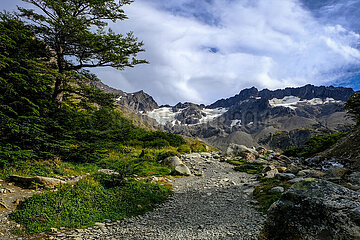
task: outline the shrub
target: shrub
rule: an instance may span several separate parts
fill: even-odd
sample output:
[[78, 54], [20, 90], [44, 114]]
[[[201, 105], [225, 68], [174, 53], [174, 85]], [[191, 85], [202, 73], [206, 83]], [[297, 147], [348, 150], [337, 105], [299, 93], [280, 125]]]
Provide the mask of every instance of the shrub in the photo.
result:
[[284, 151], [284, 155], [288, 156], [301, 157], [311, 157], [316, 155], [316, 154], [326, 150], [334, 144], [341, 138], [347, 134], [348, 133], [336, 133], [332, 134], [328, 134], [323, 136], [316, 136], [311, 138], [307, 141], [306, 141], [304, 145], [300, 147], [292, 147]]
[[90, 178], [81, 180], [73, 186], [67, 185], [63, 185], [55, 192], [48, 192], [34, 195], [21, 204], [18, 210], [12, 213], [10, 217], [17, 222], [23, 224], [29, 233], [34, 233], [47, 232], [53, 227], [57, 228], [62, 227], [77, 228], [91, 226], [96, 222], [101, 222], [105, 219], [110, 219], [114, 221], [141, 214], [154, 208], [155, 205], [165, 200], [171, 192], [171, 188], [156, 184], [134, 181], [125, 182], [117, 181], [116, 184], [110, 184], [113, 177], [106, 177], [109, 179], [102, 179], [106, 176], [100, 176], [100, 182]]
[[177, 150], [178, 152], [183, 154], [186, 153], [191, 153], [191, 151], [192, 151], [190, 146], [188, 145], [181, 145], [181, 146], [177, 148]]

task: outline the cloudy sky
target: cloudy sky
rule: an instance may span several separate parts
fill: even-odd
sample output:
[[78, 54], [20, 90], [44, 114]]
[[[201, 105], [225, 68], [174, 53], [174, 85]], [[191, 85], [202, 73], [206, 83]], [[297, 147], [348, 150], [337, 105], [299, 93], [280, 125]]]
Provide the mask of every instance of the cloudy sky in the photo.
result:
[[[94, 71], [107, 85], [130, 92], [143, 90], [153, 96], [159, 104], [174, 104], [180, 101], [189, 101], [208, 104], [218, 99], [233, 96], [243, 89], [254, 86], [260, 89], [266, 88], [273, 89], [291, 86], [301, 86], [305, 84], [347, 86], [360, 90], [360, 0], [165, 0], [138, 0], [125, 8], [129, 20], [110, 25], [112, 29], [118, 32], [134, 31], [135, 35], [144, 42], [146, 52], [140, 55], [151, 63], [122, 71], [107, 68], [99, 69]], [[15, 9], [17, 5], [23, 5], [20, 0], [1, 0], [0, 7], [8, 10]]]

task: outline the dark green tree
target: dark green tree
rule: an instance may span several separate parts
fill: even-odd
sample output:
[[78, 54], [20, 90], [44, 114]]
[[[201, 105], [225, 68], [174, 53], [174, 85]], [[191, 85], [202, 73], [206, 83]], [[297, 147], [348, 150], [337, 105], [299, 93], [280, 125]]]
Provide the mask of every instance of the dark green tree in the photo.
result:
[[48, 136], [45, 130], [45, 122], [43, 117], [47, 114], [54, 105], [51, 100], [52, 85], [54, 84], [53, 77], [56, 73], [51, 67], [49, 63], [50, 54], [45, 44], [35, 37], [30, 27], [25, 25], [17, 19], [7, 14], [0, 13], [0, 144], [3, 146], [9, 144], [20, 146], [26, 149], [36, 146], [39, 147], [42, 142], [48, 142]]
[[25, 2], [32, 4], [37, 10], [32, 9], [18, 8], [21, 16], [31, 21], [38, 38], [44, 41], [51, 50], [53, 54], [53, 60], [59, 73], [56, 79], [53, 94], [53, 100], [56, 102], [62, 102], [64, 92], [66, 92], [68, 86], [68, 82], [74, 71], [78, 71], [84, 68], [107, 67], [114, 67], [121, 70], [127, 67], [131, 67], [141, 63], [146, 63], [146, 61], [135, 59], [138, 53], [144, 51], [142, 42], [138, 42], [138, 39], [131, 32], [124, 35], [115, 33], [107, 27], [109, 21], [115, 22], [119, 20], [125, 20], [127, 17], [122, 9], [124, 5], [130, 4], [133, 0], [22, 0]]
[[348, 112], [351, 116], [353, 116], [357, 123], [358, 125], [360, 122], [360, 91], [356, 91], [348, 100], [345, 105], [345, 107]]

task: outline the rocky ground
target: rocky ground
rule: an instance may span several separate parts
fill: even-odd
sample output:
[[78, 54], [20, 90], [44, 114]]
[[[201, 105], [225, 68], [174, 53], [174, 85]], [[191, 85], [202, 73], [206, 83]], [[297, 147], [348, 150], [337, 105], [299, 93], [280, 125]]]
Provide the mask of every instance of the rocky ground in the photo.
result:
[[[14, 211], [20, 202], [26, 198], [31, 196], [38, 191], [34, 190], [26, 189], [16, 186], [12, 183], [3, 182], [0, 178], [0, 240], [17, 239], [23, 239], [22, 238], [15, 236], [14, 233], [17, 234], [22, 230], [21, 226], [10, 220], [9, 221], [8, 214], [13, 211]], [[37, 236], [33, 236], [32, 239], [39, 237]]]
[[182, 160], [196, 176], [181, 177], [173, 179], [174, 195], [155, 210], [144, 215], [114, 223], [97, 223], [94, 228], [73, 230], [69, 232], [56, 231], [48, 238], [56, 239], [158, 239], [256, 239], [264, 221], [264, 216], [253, 208], [252, 192], [256, 182], [254, 176], [245, 173], [235, 172], [230, 164], [219, 161], [217, 154], [204, 153], [183, 156]]

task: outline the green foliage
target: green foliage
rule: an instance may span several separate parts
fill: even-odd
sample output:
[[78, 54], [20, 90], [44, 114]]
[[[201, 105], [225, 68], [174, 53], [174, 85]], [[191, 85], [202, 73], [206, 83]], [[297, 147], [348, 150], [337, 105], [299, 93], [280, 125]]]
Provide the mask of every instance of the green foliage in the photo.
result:
[[273, 187], [277, 187], [278, 186], [283, 187], [285, 191], [286, 190], [291, 186], [291, 183], [277, 179], [273, 178], [261, 178], [260, 181], [260, 186], [255, 187], [255, 189], [253, 193], [255, 199], [259, 202], [259, 207], [258, 205], [259, 210], [265, 213], [266, 213], [269, 208], [275, 201], [279, 200], [282, 194], [283, 193], [273, 193], [270, 191]]
[[24, 225], [29, 233], [34, 233], [47, 232], [53, 227], [57, 228], [62, 227], [82, 227], [91, 226], [96, 222], [101, 222], [105, 219], [110, 219], [114, 221], [144, 213], [154, 208], [155, 205], [166, 199], [171, 192], [170, 188], [160, 185], [134, 181], [130, 181], [126, 182], [120, 179], [110, 179], [115, 177], [107, 176], [107, 180], [100, 176], [100, 181], [89, 178], [81, 180], [73, 186], [67, 185], [62, 186], [55, 192], [48, 192], [40, 194], [36, 194], [22, 203], [19, 209], [11, 214], [12, 219]]
[[316, 154], [326, 150], [334, 144], [341, 138], [347, 134], [348, 133], [335, 133], [333, 134], [329, 134], [322, 136], [316, 136], [311, 138], [307, 141], [306, 141], [304, 145], [300, 147], [292, 147], [286, 150], [285, 150], [283, 154], [287, 156], [302, 157], [311, 157], [316, 155]]
[[347, 110], [349, 114], [353, 116], [357, 123], [358, 125], [360, 122], [360, 91], [356, 91], [348, 100], [345, 105], [345, 109]]
[[[251, 162], [253, 163], [247, 162], [245, 162], [241, 164], [235, 167], [234, 166], [234, 170], [242, 172], [245, 172], [249, 174], [258, 174], [262, 172], [263, 168], [263, 163]], [[241, 163], [240, 160], [239, 163]]]
[[190, 144], [192, 152], [207, 152], [207, 149], [206, 144], [197, 140], [193, 141]]
[[178, 152], [182, 154], [191, 153], [192, 149], [191, 150], [191, 146], [187, 145], [184, 144], [184, 145], [179, 146], [177, 149]]
[[177, 151], [170, 149], [169, 150], [165, 150], [159, 153], [157, 158], [160, 162], [161, 161], [169, 157], [175, 156], [179, 156], [180, 155]]
[[49, 0], [24, 0], [37, 10], [19, 8], [20, 16], [23, 17], [32, 24], [32, 28], [35, 29], [36, 36], [52, 49], [53, 56], [56, 61], [56, 68], [59, 73], [56, 79], [53, 97], [57, 102], [62, 102], [62, 94], [68, 91], [69, 81], [75, 72], [85, 68], [104, 67], [109, 66], [121, 69], [134, 66], [141, 63], [146, 63], [146, 61], [136, 59], [137, 54], [144, 51], [142, 42], [138, 42], [137, 38], [131, 32], [124, 35], [115, 33], [107, 27], [109, 21], [115, 21], [127, 19], [122, 7], [133, 2], [129, 0], [84, 0], [80, 1], [76, 0], [59, 1]]

